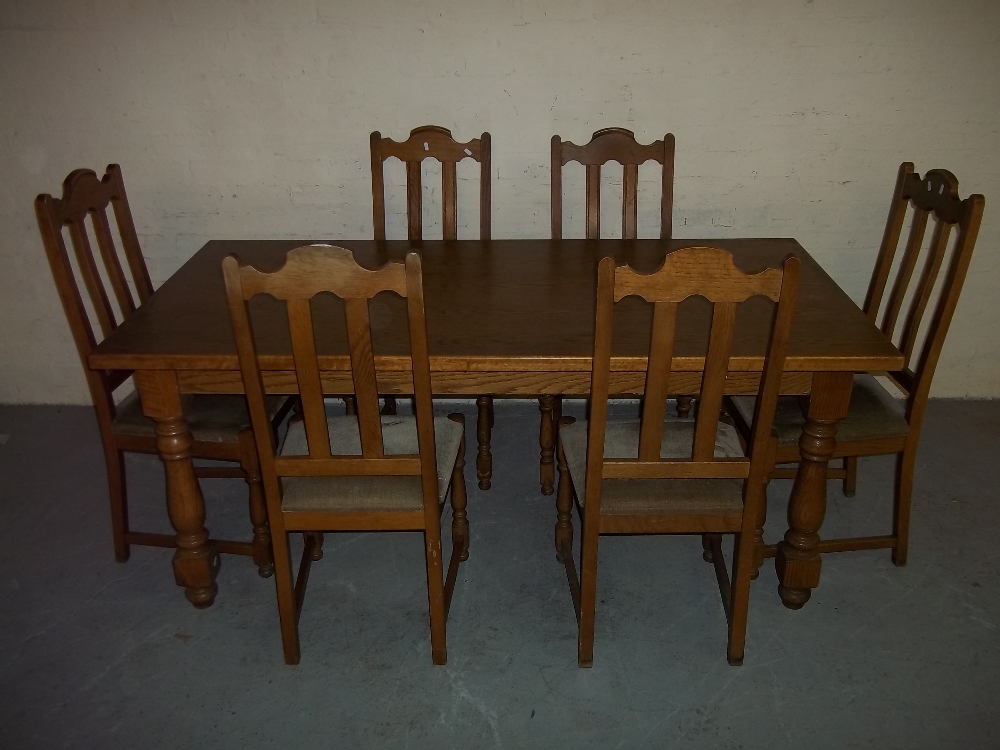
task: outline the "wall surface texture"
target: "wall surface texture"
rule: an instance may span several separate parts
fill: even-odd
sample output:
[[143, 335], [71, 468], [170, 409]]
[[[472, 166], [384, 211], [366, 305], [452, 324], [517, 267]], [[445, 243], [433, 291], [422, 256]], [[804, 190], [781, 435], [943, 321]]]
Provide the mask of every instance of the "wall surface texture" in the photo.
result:
[[[1000, 138], [1000, 2], [908, 0], [641, 0], [607, 1], [345, 0], [0, 0], [0, 326], [0, 402], [87, 402], [80, 367], [41, 247], [31, 201], [40, 192], [58, 193], [62, 179], [74, 168], [120, 163], [154, 284], [160, 284], [210, 237], [358, 238], [372, 236], [368, 135], [373, 129], [400, 140], [417, 124], [440, 123], [464, 141], [488, 130], [493, 138], [494, 237], [545, 237], [549, 226], [549, 138], [555, 133], [581, 144], [598, 128], [624, 125], [645, 143], [673, 131], [677, 139], [674, 233], [680, 237], [795, 236], [857, 301], [863, 300], [898, 164], [910, 159], [919, 171], [944, 166], [960, 178], [962, 191], [986, 194], [986, 214], [970, 277], [935, 381], [935, 396], [1000, 397]], [[477, 227], [473, 190], [460, 205], [460, 237]], [[640, 236], [656, 235], [655, 199], [640, 204]], [[580, 202], [568, 199], [564, 209], [581, 237]], [[389, 216], [391, 236], [406, 236], [399, 213]], [[398, 212], [400, 190], [389, 193]]]

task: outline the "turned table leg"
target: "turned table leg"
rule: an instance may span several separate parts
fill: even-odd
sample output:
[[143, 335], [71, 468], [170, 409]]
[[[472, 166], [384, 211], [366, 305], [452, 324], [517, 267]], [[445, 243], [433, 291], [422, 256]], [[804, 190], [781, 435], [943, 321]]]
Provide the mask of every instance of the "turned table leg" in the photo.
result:
[[789, 528], [777, 549], [776, 570], [779, 581], [779, 594], [784, 605], [791, 609], [799, 609], [808, 601], [812, 589], [819, 585], [821, 563], [818, 547], [820, 539], [818, 532], [824, 519], [827, 496], [827, 466], [835, 448], [837, 423], [847, 415], [854, 375], [849, 372], [818, 372], [814, 374], [807, 417], [799, 443], [801, 458], [789, 502], [788, 515]]
[[220, 563], [220, 557], [214, 545], [209, 542], [209, 531], [204, 527], [205, 515], [204, 500], [195, 474], [190, 452], [192, 437], [183, 415], [182, 405], [175, 372], [163, 370], [135, 372], [135, 381], [139, 392], [144, 413], [156, 422], [157, 447], [165, 468], [168, 513], [176, 534], [177, 547], [173, 560], [175, 579], [178, 585], [185, 587], [185, 595], [194, 606], [200, 608], [211, 606], [217, 593], [216, 577]]

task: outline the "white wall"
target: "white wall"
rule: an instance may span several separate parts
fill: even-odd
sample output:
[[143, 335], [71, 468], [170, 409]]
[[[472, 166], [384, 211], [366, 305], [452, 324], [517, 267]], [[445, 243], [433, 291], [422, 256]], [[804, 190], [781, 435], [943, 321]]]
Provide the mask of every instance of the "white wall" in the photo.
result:
[[[371, 237], [368, 133], [375, 129], [401, 140], [417, 124], [440, 123], [464, 140], [489, 130], [494, 144], [494, 237], [536, 237], [548, 234], [548, 146], [553, 132], [581, 144], [600, 127], [625, 125], [646, 142], [671, 131], [677, 136], [675, 232], [679, 237], [795, 236], [858, 301], [864, 296], [898, 163], [912, 159], [919, 171], [944, 166], [960, 177], [963, 193], [982, 192], [989, 201], [975, 260], [934, 387], [936, 396], [1000, 397], [1000, 265], [996, 249], [1000, 233], [1000, 4], [991, 1], [942, 3], [925, 0], [688, 0], [683, 2], [387, 0], [183, 0], [0, 0], [0, 253], [0, 402], [87, 402], [80, 368], [42, 251], [31, 203], [37, 192], [57, 193], [63, 177], [74, 168], [120, 162], [154, 283], [158, 284], [211, 237]], [[640, 232], [655, 233], [655, 207], [648, 205], [640, 220]], [[477, 225], [474, 211], [461, 222]]]

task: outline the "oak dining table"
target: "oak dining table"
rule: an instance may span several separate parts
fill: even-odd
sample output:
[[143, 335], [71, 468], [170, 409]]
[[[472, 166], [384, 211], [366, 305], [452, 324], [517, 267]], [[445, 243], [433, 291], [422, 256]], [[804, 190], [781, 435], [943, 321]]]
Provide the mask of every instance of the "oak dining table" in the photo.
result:
[[[646, 273], [657, 269], [666, 253], [678, 247], [708, 245], [730, 251], [739, 269], [753, 273], [778, 264], [791, 252], [803, 260], [799, 297], [781, 392], [810, 395], [800, 446], [801, 458], [788, 507], [788, 529], [775, 552], [780, 600], [791, 609], [803, 607], [820, 580], [819, 534], [826, 508], [826, 468], [834, 449], [837, 423], [847, 414], [854, 373], [899, 370], [904, 357], [794, 238], [741, 239], [372, 241], [368, 240], [210, 240], [94, 351], [89, 360], [90, 368], [132, 371], [145, 414], [156, 422], [158, 450], [165, 466], [168, 513], [176, 533], [175, 580], [195, 607], [211, 606], [217, 594], [218, 552], [206, 528], [204, 502], [190, 456], [191, 435], [184, 418], [185, 393], [242, 393], [242, 382], [225, 299], [220, 262], [230, 253], [266, 272], [280, 267], [288, 250], [316, 242], [349, 248], [360, 264], [374, 269], [415, 249], [422, 257], [433, 393], [442, 396], [538, 398], [542, 412], [540, 478], [542, 494], [552, 494], [554, 444], [560, 396], [585, 397], [589, 394], [598, 260], [607, 255]], [[642, 396], [652, 313], [643, 302], [631, 297], [617, 306], [611, 366], [611, 393], [625, 397]], [[404, 355], [408, 345], [403, 300], [387, 293], [373, 299], [370, 309], [379, 393], [412, 394], [412, 381]], [[273, 299], [257, 298], [251, 308], [266, 389], [272, 393], [295, 393], [296, 385], [284, 310]], [[726, 388], [729, 394], [756, 392], [762, 365], [772, 304], [759, 297], [743, 307], [737, 320]], [[679, 308], [670, 393], [697, 396], [707, 348], [710, 312], [706, 301], [692, 297]], [[342, 306], [333, 297], [314, 299], [314, 313], [327, 322], [315, 331], [325, 393], [335, 396], [353, 393]], [[477, 470], [488, 477], [490, 469], [489, 431], [478, 435]]]

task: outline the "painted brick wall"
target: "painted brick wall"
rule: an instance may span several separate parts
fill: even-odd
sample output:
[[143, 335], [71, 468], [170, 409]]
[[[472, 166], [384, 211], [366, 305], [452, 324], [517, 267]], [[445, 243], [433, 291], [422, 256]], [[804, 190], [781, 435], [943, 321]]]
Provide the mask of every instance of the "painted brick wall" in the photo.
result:
[[[553, 132], [581, 144], [600, 127], [625, 125], [646, 142], [673, 131], [678, 139], [674, 230], [679, 237], [795, 236], [858, 301], [864, 296], [898, 163], [912, 159], [919, 171], [944, 166], [960, 176], [963, 192], [983, 192], [988, 200], [977, 256], [935, 383], [935, 396], [1000, 397], [1000, 264], [996, 250], [1000, 232], [1000, 4], [991, 1], [944, 3], [921, 0], [692, 0], [685, 2], [501, 1], [194, 0], [163, 2], [140, 0], [8, 0], [0, 5], [0, 248], [0, 402], [86, 402], [84, 380], [44, 257], [31, 207], [37, 192], [55, 192], [73, 168], [121, 163], [154, 283], [159, 284], [210, 237], [350, 238], [371, 236], [368, 133], [376, 129], [399, 140], [420, 123], [444, 124], [463, 140], [491, 131], [494, 147], [494, 235], [501, 238], [548, 235], [548, 143]], [[640, 236], [656, 234], [656, 201], [649, 195], [640, 212]], [[459, 212], [463, 229], [477, 227], [473, 194]], [[579, 221], [583, 195], [566, 201], [566, 214]], [[389, 226], [401, 237], [404, 219], [396, 213]]]

